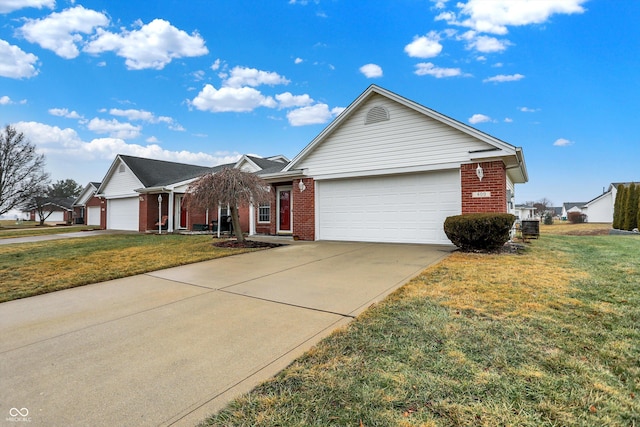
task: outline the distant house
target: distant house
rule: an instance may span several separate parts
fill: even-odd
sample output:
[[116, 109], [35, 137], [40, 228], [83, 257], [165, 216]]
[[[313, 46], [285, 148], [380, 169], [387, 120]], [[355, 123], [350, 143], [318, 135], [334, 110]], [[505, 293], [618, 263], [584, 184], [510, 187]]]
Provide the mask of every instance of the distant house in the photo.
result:
[[568, 218], [569, 213], [573, 212], [584, 213], [583, 211], [583, 207], [584, 207], [586, 203], [584, 202], [564, 202], [562, 208], [562, 212], [561, 216], [562, 220], [567, 220]]
[[[586, 214], [589, 222], [604, 223], [612, 223], [613, 219], [614, 205], [619, 185], [623, 185], [627, 187], [631, 185], [631, 182], [624, 182], [622, 183], [611, 183], [608, 188], [608, 190], [588, 202], [586, 202], [582, 208], [582, 212]], [[640, 185], [640, 183], [635, 182], [636, 185]]]
[[89, 182], [84, 188], [73, 204], [73, 211], [74, 223], [95, 226], [101, 226], [101, 210], [102, 200], [96, 196], [97, 191], [100, 186], [101, 182]]
[[[62, 224], [66, 223], [68, 224], [72, 223], [73, 217], [73, 207], [72, 207], [74, 200], [71, 198], [51, 198], [42, 204], [43, 212], [46, 217], [44, 222], [50, 224]], [[34, 221], [40, 221], [40, 217], [36, 208], [32, 208], [28, 210], [29, 216], [29, 220]]]
[[515, 204], [515, 210], [514, 214], [516, 215], [517, 219], [523, 220], [532, 219], [536, 217], [535, 212], [536, 214], [536, 208], [530, 205], [522, 204]]

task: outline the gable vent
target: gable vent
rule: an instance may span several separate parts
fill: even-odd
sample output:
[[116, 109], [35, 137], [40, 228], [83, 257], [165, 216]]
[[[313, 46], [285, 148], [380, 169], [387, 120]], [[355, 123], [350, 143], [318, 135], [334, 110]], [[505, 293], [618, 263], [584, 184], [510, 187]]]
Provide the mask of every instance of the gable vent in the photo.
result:
[[386, 108], [379, 106], [374, 106], [367, 112], [365, 120], [365, 125], [376, 123], [389, 120], [389, 114]]

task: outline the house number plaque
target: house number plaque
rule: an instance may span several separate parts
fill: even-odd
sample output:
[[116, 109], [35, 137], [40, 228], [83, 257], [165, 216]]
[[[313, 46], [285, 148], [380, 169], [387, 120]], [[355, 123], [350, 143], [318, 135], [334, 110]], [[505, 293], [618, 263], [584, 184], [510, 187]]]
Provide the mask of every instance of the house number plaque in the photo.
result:
[[473, 192], [472, 194], [472, 198], [490, 198], [491, 196], [491, 192], [487, 191], [482, 191], [484, 192]]

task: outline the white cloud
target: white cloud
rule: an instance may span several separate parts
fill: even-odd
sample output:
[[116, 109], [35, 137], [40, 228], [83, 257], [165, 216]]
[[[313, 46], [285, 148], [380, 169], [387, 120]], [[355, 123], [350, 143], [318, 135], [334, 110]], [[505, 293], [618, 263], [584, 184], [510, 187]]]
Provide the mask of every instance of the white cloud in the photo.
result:
[[291, 126], [301, 126], [327, 123], [342, 112], [345, 108], [337, 107], [330, 110], [327, 104], [319, 103], [312, 106], [307, 106], [287, 112], [287, 118]]
[[507, 123], [512, 123], [513, 121], [514, 120], [508, 117], [504, 119], [504, 122]]
[[295, 58], [294, 62], [295, 64], [299, 64], [305, 61], [301, 58], [297, 57], [298, 58]]
[[276, 95], [275, 98], [279, 103], [279, 108], [285, 108], [300, 107], [307, 106], [313, 103], [314, 101], [308, 94], [300, 95], [292, 95], [289, 91], [281, 94]]
[[236, 66], [230, 72], [230, 74], [224, 82], [224, 86], [235, 88], [240, 88], [244, 86], [256, 87], [262, 85], [268, 85], [272, 86], [277, 85], [286, 85], [290, 83], [289, 80], [275, 72], [264, 71], [251, 68]]
[[526, 77], [525, 76], [521, 74], [514, 74], [512, 75], [498, 75], [488, 78], [484, 79], [483, 82], [498, 82], [496, 83], [506, 82], [517, 81], [522, 79]]
[[34, 64], [38, 61], [38, 57], [30, 53], [26, 53], [18, 47], [10, 44], [7, 41], [0, 39], [0, 76], [17, 79], [35, 77], [39, 71], [35, 68]]
[[190, 103], [198, 109], [203, 111], [220, 112], [248, 112], [260, 107], [276, 108], [277, 104], [273, 98], [264, 96], [257, 90], [253, 88], [247, 87], [236, 88], [232, 87], [223, 87], [217, 90], [212, 84], [207, 84], [200, 92]]
[[474, 124], [489, 122], [493, 121], [490, 117], [482, 114], [474, 114], [473, 116], [468, 119], [469, 123]]
[[429, 58], [434, 57], [440, 54], [443, 48], [443, 46], [439, 43], [440, 37], [437, 32], [431, 30], [427, 35], [419, 37], [417, 35], [412, 42], [405, 46], [404, 50], [410, 57], [425, 58]]
[[540, 109], [537, 109], [525, 107], [518, 107], [519, 111], [523, 112], [532, 113], [540, 111]]
[[463, 72], [458, 68], [441, 68], [437, 67], [432, 63], [420, 63], [416, 65], [416, 69], [415, 74], [421, 76], [425, 75], [429, 75], [438, 78], [461, 76]]
[[572, 145], [574, 144], [574, 142], [563, 138], [558, 138], [552, 145], [562, 147]]
[[359, 68], [359, 71], [368, 78], [378, 78], [383, 76], [383, 71], [381, 67], [375, 64], [370, 63], [370, 64], [363, 65], [363, 66]]
[[48, 110], [48, 111], [51, 115], [73, 119], [82, 119], [83, 117], [75, 111], [71, 111], [71, 112], [66, 108], [53, 108]]
[[55, 8], [55, 0], [0, 0], [0, 13], [8, 13], [17, 10], [30, 7], [41, 9], [44, 7], [51, 9]]
[[10, 97], [5, 95], [5, 96], [0, 97], [0, 105], [8, 105], [13, 103], [10, 98]]
[[140, 136], [141, 126], [135, 126], [129, 123], [123, 123], [116, 120], [109, 120], [94, 118], [87, 123], [88, 129], [96, 133], [103, 134], [109, 134], [109, 137], [123, 139], [131, 139]]
[[81, 141], [76, 131], [70, 128], [62, 129], [56, 126], [51, 126], [37, 122], [18, 122], [13, 125], [16, 130], [23, 133], [27, 138], [41, 150], [45, 150], [47, 147], [68, 148], [76, 147]]
[[153, 113], [144, 110], [130, 109], [125, 110], [113, 108], [109, 110], [109, 114], [120, 117], [124, 117], [132, 121], [140, 121], [151, 122], [153, 123], [158, 121]]
[[493, 37], [485, 36], [477, 36], [467, 44], [467, 48], [474, 49], [479, 52], [485, 53], [489, 53], [500, 52], [506, 50], [511, 43], [506, 40], [499, 40]]
[[167, 21], [160, 19], [156, 19], [148, 24], [143, 25], [139, 22], [140, 28], [132, 31], [123, 30], [118, 34], [99, 29], [97, 34], [84, 50], [89, 53], [96, 54], [112, 51], [117, 55], [126, 59], [125, 63], [128, 69], [138, 70], [145, 69], [162, 69], [174, 59], [179, 58], [201, 56], [207, 54], [208, 50], [201, 36], [196, 31], [191, 35], [173, 26]]
[[448, 16], [441, 18], [453, 25], [460, 25], [474, 29], [480, 32], [499, 34], [506, 34], [509, 26], [519, 26], [546, 23], [553, 14], [571, 14], [585, 12], [582, 6], [587, 0], [495, 0], [488, 1], [484, 0], [469, 0], [465, 3], [459, 2], [456, 6], [460, 9], [458, 15], [450, 12]]
[[77, 44], [84, 42], [82, 34], [92, 34], [96, 28], [108, 25], [109, 20], [105, 14], [87, 9], [81, 6], [77, 6], [58, 13], [53, 13], [42, 19], [28, 19], [24, 25], [19, 30], [28, 41], [39, 44], [43, 48], [51, 50], [63, 58], [70, 59], [77, 57], [80, 53]]

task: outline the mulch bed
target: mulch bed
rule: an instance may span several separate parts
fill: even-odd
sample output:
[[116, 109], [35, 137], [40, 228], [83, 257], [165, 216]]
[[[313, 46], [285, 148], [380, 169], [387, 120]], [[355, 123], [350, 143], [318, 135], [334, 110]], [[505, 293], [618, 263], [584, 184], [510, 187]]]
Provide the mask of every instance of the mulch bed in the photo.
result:
[[213, 243], [213, 246], [217, 247], [230, 248], [273, 248], [281, 246], [286, 246], [283, 244], [275, 243], [271, 242], [267, 242], [248, 240], [243, 241], [245, 242], [240, 242], [234, 239], [232, 240], [226, 240], [218, 242]]

